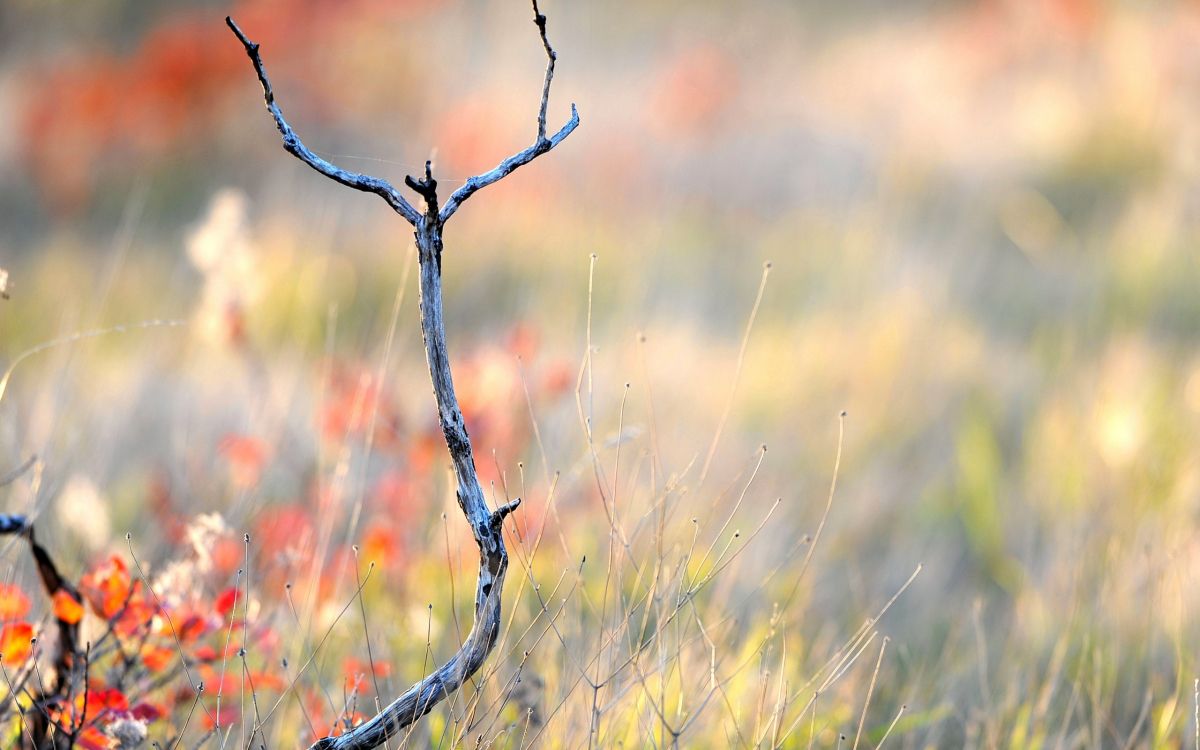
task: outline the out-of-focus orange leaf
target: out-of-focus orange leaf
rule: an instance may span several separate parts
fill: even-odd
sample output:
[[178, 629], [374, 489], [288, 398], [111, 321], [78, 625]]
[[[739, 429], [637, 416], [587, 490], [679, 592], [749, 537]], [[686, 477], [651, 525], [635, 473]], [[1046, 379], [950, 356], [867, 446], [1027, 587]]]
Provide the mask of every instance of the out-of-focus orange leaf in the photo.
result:
[[30, 607], [30, 601], [28, 597], [20, 588], [13, 584], [0, 584], [0, 620], [5, 621], [20, 619], [28, 614]]
[[[241, 690], [241, 667], [226, 663], [223, 668], [220, 662], [216, 664], [201, 664], [197, 670], [205, 686], [205, 692], [215, 694], [221, 693], [228, 694], [234, 694]], [[229, 655], [236, 653], [236, 648], [231, 648]], [[223, 720], [222, 725], [227, 724]]]
[[113, 617], [129, 602], [132, 594], [132, 581], [125, 563], [118, 556], [113, 556], [85, 575], [81, 582], [81, 589], [95, 612], [106, 620]]
[[54, 616], [59, 620], [71, 624], [77, 624], [82, 618], [84, 612], [81, 601], [64, 589], [60, 589], [55, 592], [53, 599]]
[[230, 573], [235, 570], [244, 562], [245, 550], [242, 541], [227, 537], [223, 537], [216, 542], [212, 550], [213, 565], [217, 573]]
[[87, 712], [89, 716], [98, 716], [101, 712], [106, 710], [123, 712], [128, 710], [129, 706], [128, 700], [124, 693], [116, 688], [101, 688], [87, 691]]
[[248, 488], [257, 484], [267, 461], [268, 453], [265, 442], [257, 438], [243, 435], [231, 434], [224, 437], [219, 443], [218, 450], [226, 459], [229, 465], [231, 481], [239, 487]]
[[281, 692], [286, 689], [287, 683], [282, 677], [276, 674], [267, 672], [250, 672], [250, 679], [256, 692], [264, 690], [275, 692]]
[[241, 714], [237, 707], [233, 706], [226, 702], [221, 705], [219, 711], [215, 707], [205, 712], [202, 718], [203, 726], [207, 729], [211, 730], [217, 727], [229, 727], [241, 720]]
[[361, 554], [363, 562], [367, 564], [374, 563], [381, 568], [387, 568], [394, 564], [400, 557], [400, 548], [394, 531], [389, 527], [379, 524], [374, 524], [365, 531], [361, 546]]
[[130, 636], [136, 633], [152, 621], [157, 609], [149, 602], [145, 598], [139, 582], [135, 587], [130, 601], [115, 624], [115, 630], [122, 635]]
[[211, 645], [205, 644], [197, 648], [194, 653], [194, 657], [198, 660], [206, 662], [210, 662], [216, 659], [218, 655], [215, 649]]
[[370, 663], [353, 657], [347, 657], [343, 662], [343, 671], [345, 683], [345, 689], [350, 692], [362, 692], [374, 680], [369, 680], [373, 673], [373, 678], [384, 679], [391, 675], [391, 666], [388, 662], [375, 661], [373, 671]]
[[177, 630], [178, 638], [183, 642], [188, 642], [193, 641], [205, 634], [210, 630], [208, 619], [194, 612], [190, 612], [180, 619], [177, 625]]
[[173, 649], [163, 646], [156, 646], [147, 643], [142, 649], [141, 656], [143, 663], [150, 671], [155, 672], [161, 671], [171, 664], [174, 658], [176, 653]]
[[540, 386], [545, 395], [551, 397], [557, 397], [566, 393], [573, 383], [576, 376], [576, 372], [570, 363], [564, 360], [559, 360], [550, 364], [541, 377]]
[[281, 552], [302, 548], [314, 538], [314, 528], [309, 511], [299, 505], [291, 504], [266, 509], [259, 514], [259, 520], [256, 526], [256, 540], [264, 549]]
[[76, 740], [76, 744], [84, 750], [112, 750], [118, 747], [117, 742], [114, 738], [110, 737], [94, 725], [89, 725], [82, 730]]
[[0, 630], [0, 659], [5, 664], [11, 666], [23, 664], [32, 653], [32, 640], [34, 632], [32, 625], [27, 622], [13, 622], [5, 625]]
[[373, 671], [376, 678], [384, 679], [390, 676], [392, 672], [391, 666], [388, 662], [380, 661], [375, 661], [373, 670], [370, 663], [353, 657], [346, 657], [343, 662], [343, 670], [345, 678], [350, 679], [356, 676], [369, 674]]
[[527, 364], [533, 361], [537, 354], [540, 343], [540, 336], [538, 331], [533, 325], [526, 323], [519, 323], [510, 330], [507, 339], [507, 345], [510, 352]]
[[414, 509], [415, 493], [412, 487], [412, 481], [406, 473], [396, 470], [390, 470], [383, 473], [376, 482], [371, 494], [373, 503], [386, 513], [400, 515], [410, 512]]
[[681, 51], [667, 65], [658, 82], [654, 111], [658, 116], [657, 125], [674, 138], [680, 133], [699, 134], [711, 129], [732, 103], [739, 88], [736, 59], [720, 48], [705, 44]]
[[355, 711], [346, 716], [340, 716], [334, 724], [324, 720], [317, 715], [313, 715], [313, 726], [315, 730], [314, 738], [320, 738], [330, 736], [339, 736], [362, 723], [366, 719], [361, 712]]
[[382, 390], [372, 371], [368, 368], [335, 364], [332, 370], [325, 405], [320, 416], [320, 424], [323, 436], [329, 441], [341, 442], [351, 435], [362, 434], [373, 427], [373, 440], [375, 449], [384, 450], [397, 446], [400, 432], [400, 415], [397, 406]]

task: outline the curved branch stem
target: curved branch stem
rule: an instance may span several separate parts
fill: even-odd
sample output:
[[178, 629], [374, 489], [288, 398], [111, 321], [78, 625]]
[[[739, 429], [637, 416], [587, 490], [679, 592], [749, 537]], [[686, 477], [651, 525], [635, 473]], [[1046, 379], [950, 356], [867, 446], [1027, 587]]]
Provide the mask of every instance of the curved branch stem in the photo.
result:
[[477, 191], [502, 179], [520, 167], [530, 162], [558, 145], [578, 127], [580, 120], [575, 104], [571, 103], [571, 118], [554, 135], [547, 137], [547, 110], [557, 55], [547, 38], [547, 17], [540, 12], [537, 0], [532, 0], [534, 18], [548, 59], [537, 120], [537, 136], [533, 145], [501, 162], [498, 166], [489, 171], [473, 177], [451, 195], [441, 210], [440, 221], [446, 222], [467, 199]]
[[343, 185], [360, 191], [374, 193], [382, 197], [391, 207], [411, 224], [416, 225], [419, 215], [395, 187], [383, 179], [342, 169], [317, 155], [306, 146], [285, 119], [275, 99], [274, 92], [260, 55], [260, 45], [249, 39], [231, 17], [227, 16], [226, 23], [242, 44], [256, 72], [263, 89], [266, 106], [272, 116], [283, 139], [284, 148], [313, 169]]
[[[492, 512], [488, 507], [478, 478], [471, 445], [453, 385], [444, 330], [440, 264], [442, 245], [440, 222], [426, 214], [418, 225], [416, 235], [419, 255], [421, 327], [441, 428], [450, 454], [457, 485], [457, 501], [480, 550], [480, 564], [475, 596], [473, 625], [459, 650], [444, 664], [421, 680], [370, 720], [341, 736], [323, 739], [312, 745], [312, 750], [365, 750], [381, 745], [427, 713], [442, 700], [454, 692], [484, 664], [498, 637], [501, 619], [501, 599], [508, 562], [502, 531], [502, 520], [519, 505], [519, 498]], [[436, 195], [428, 197], [431, 206], [436, 205]]]
[[456, 690], [482, 667], [494, 647], [500, 631], [502, 594], [508, 562], [503, 536], [503, 519], [520, 505], [519, 498], [493, 511], [489, 510], [476, 470], [472, 447], [453, 385], [444, 329], [441, 278], [441, 263], [444, 224], [467, 198], [555, 147], [579, 126], [579, 114], [572, 103], [570, 120], [551, 137], [546, 135], [546, 115], [557, 56], [546, 35], [546, 18], [533, 0], [534, 17], [548, 60], [537, 119], [537, 138], [532, 146], [508, 158], [491, 171], [475, 176], [454, 192], [440, 209], [432, 165], [427, 161], [423, 178], [407, 177], [404, 183], [424, 199], [424, 211], [419, 213], [387, 182], [370, 176], [348, 172], [318, 157], [302, 143], [280, 112], [259, 53], [259, 45], [249, 40], [231, 18], [225, 21], [244, 46], [262, 86], [267, 107], [283, 137], [285, 149], [317, 171], [346, 186], [380, 195], [414, 227], [419, 260], [421, 327], [439, 420], [454, 470], [459, 508], [470, 526], [480, 554], [472, 627], [457, 653], [366, 722], [340, 736], [319, 739], [310, 750], [369, 750], [398, 735]]

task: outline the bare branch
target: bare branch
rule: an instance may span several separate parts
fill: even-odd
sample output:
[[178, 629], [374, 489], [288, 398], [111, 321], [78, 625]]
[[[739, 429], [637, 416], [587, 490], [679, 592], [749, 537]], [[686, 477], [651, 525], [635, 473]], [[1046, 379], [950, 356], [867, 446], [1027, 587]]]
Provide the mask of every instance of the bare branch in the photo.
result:
[[479, 190], [502, 179], [517, 169], [557, 146], [578, 127], [580, 120], [575, 104], [571, 103], [571, 117], [554, 136], [547, 137], [547, 109], [557, 56], [548, 39], [546, 30], [547, 20], [538, 7], [537, 0], [533, 0], [534, 21], [538, 28], [548, 60], [537, 121], [537, 138], [532, 146], [504, 160], [494, 169], [471, 178], [450, 196], [441, 211], [439, 219], [442, 223], [446, 222], [469, 197]]
[[274, 93], [259, 52], [260, 45], [250, 40], [232, 19], [227, 16], [226, 23], [243, 45], [261, 83], [267, 108], [273, 117], [277, 127], [282, 136], [285, 149], [318, 172], [350, 188], [379, 195], [398, 213], [414, 226], [418, 222], [419, 214], [394, 186], [380, 178], [345, 170], [318, 156], [307, 147], [287, 122], [275, 100]]
[[456, 654], [365, 723], [337, 737], [328, 737], [315, 741], [310, 750], [370, 750], [395, 737], [470, 679], [487, 660], [500, 634], [502, 593], [509, 559], [503, 537], [503, 520], [521, 504], [518, 498], [494, 511], [489, 509], [477, 473], [473, 451], [453, 385], [443, 319], [441, 264], [444, 224], [468, 197], [550, 150], [568, 136], [579, 124], [578, 112], [572, 104], [570, 120], [553, 136], [546, 135], [546, 116], [556, 57], [546, 34], [546, 18], [533, 0], [534, 17], [548, 60], [537, 120], [537, 138], [532, 146], [505, 160], [492, 171], [473, 177], [453, 193], [439, 212], [437, 186], [430, 162], [426, 162], [423, 178], [406, 177], [405, 184], [424, 198], [425, 211], [419, 214], [389, 183], [367, 176], [349, 173], [317, 157], [304, 146], [285, 121], [277, 105], [256, 44], [250, 41], [230, 18], [227, 23], [245, 47], [262, 84], [267, 106], [275, 120], [287, 150], [321, 173], [351, 188], [377, 193], [414, 226], [420, 270], [420, 306], [422, 334], [440, 423], [456, 479], [458, 504], [473, 533], [480, 555], [472, 628]]
[[553, 77], [557, 55], [550, 44], [547, 35], [547, 18], [540, 11], [536, 0], [532, 0], [535, 17], [535, 23], [538, 27], [542, 42], [547, 55], [548, 61], [538, 118], [538, 142], [546, 139], [546, 129], [547, 111], [550, 88]]

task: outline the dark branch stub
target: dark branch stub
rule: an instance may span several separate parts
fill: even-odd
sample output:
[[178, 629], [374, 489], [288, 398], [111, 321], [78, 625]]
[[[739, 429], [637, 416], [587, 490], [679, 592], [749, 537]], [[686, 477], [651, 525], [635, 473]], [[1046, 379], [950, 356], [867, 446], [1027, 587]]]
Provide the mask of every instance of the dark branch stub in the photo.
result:
[[405, 184], [424, 198], [426, 205], [426, 215], [435, 217], [438, 215], [437, 182], [432, 176], [431, 168], [432, 164], [428, 159], [425, 163], [425, 176], [419, 180], [411, 176], [405, 176]]
[[475, 467], [473, 451], [453, 384], [443, 322], [441, 263], [444, 225], [468, 197], [554, 148], [576, 129], [581, 121], [573, 103], [569, 120], [554, 135], [547, 136], [547, 109], [557, 56], [547, 37], [547, 17], [541, 13], [536, 0], [532, 0], [534, 18], [548, 61], [538, 110], [536, 138], [534, 144], [506, 159], [490, 171], [474, 176], [452, 194], [440, 208], [431, 162], [425, 162], [424, 177], [406, 176], [405, 185], [423, 198], [425, 210], [419, 213], [391, 184], [379, 178], [343, 170], [308, 149], [285, 120], [276, 100], [256, 43], [250, 41], [230, 17], [225, 20], [244, 47], [262, 86], [266, 106], [283, 138], [285, 149], [315, 170], [347, 187], [380, 195], [414, 227], [419, 260], [421, 326], [439, 419], [457, 483], [457, 500], [481, 553], [472, 626], [458, 652], [363, 724], [342, 735], [318, 739], [309, 750], [365, 750], [378, 747], [429, 712], [479, 670], [493, 650], [500, 631], [501, 600], [508, 561], [503, 535], [503, 520], [521, 504], [518, 498], [493, 511], [488, 507]]

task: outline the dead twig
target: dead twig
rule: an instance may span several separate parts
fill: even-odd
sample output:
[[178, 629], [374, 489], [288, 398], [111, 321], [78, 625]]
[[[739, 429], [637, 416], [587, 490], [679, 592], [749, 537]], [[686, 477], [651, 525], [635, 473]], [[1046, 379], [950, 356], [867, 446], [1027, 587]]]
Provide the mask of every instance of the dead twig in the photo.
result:
[[300, 140], [280, 110], [262, 60], [259, 45], [248, 38], [230, 17], [225, 20], [245, 49], [263, 89], [265, 104], [283, 138], [284, 149], [317, 171], [350, 188], [379, 195], [414, 228], [419, 259], [421, 326], [439, 419], [456, 478], [458, 503], [481, 552], [472, 627], [457, 653], [366, 722], [340, 736], [318, 739], [311, 750], [368, 750], [396, 736], [456, 690], [482, 667], [496, 644], [501, 627], [501, 598], [509, 559], [503, 537], [503, 521], [520, 503], [519, 497], [493, 511], [488, 508], [476, 470], [473, 451], [452, 381], [443, 317], [441, 274], [444, 224], [467, 198], [555, 147], [577, 128], [580, 117], [572, 104], [570, 120], [552, 136], [547, 136], [547, 109], [557, 56], [546, 35], [547, 20], [533, 0], [534, 20], [548, 59], [537, 117], [537, 133], [534, 143], [489, 171], [469, 179], [440, 206], [431, 162], [426, 162], [423, 177], [406, 176], [405, 185], [423, 198], [424, 212], [418, 212], [389, 182], [372, 176], [349, 172], [319, 157]]

